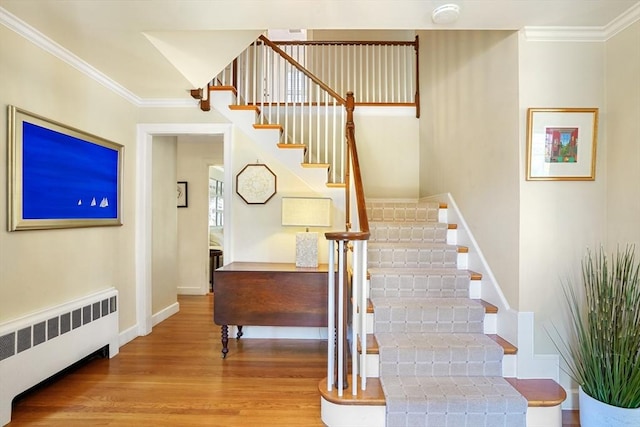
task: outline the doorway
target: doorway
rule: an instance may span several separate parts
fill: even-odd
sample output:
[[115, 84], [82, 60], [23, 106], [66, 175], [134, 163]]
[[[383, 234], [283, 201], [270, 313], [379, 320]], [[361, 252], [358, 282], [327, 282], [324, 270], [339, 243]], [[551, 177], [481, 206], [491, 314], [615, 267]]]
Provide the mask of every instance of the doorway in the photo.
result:
[[[137, 126], [136, 179], [136, 215], [135, 219], [136, 229], [135, 247], [136, 251], [135, 267], [136, 273], [136, 328], [130, 328], [138, 334], [131, 337], [148, 335], [151, 331], [153, 325], [152, 300], [151, 260], [152, 250], [152, 191], [153, 185], [152, 172], [153, 168], [152, 151], [153, 136], [204, 135], [219, 135], [223, 136], [224, 154], [224, 183], [228, 186], [231, 182], [232, 159], [231, 152], [231, 124], [141, 124]], [[228, 191], [224, 195], [224, 223], [227, 227], [231, 225], [230, 195]], [[231, 246], [228, 233], [224, 237], [224, 244], [229, 262]], [[174, 313], [163, 313], [167, 317]]]

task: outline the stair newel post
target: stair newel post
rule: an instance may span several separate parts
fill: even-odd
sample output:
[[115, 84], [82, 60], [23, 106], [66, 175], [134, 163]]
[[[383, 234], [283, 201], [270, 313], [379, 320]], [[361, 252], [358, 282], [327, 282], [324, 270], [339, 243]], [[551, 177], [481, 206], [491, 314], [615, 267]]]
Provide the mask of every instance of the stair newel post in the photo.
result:
[[348, 374], [347, 353], [348, 345], [347, 336], [348, 288], [347, 284], [348, 278], [347, 260], [348, 246], [346, 240], [340, 240], [338, 244], [338, 288], [335, 294], [335, 305], [336, 327], [337, 331], [336, 338], [337, 343], [336, 362], [335, 382], [339, 395], [342, 396], [343, 390], [348, 388]]
[[420, 100], [419, 77], [419, 38], [416, 34], [414, 47], [415, 51], [416, 58], [415, 85], [416, 85], [415, 92], [415, 96], [414, 100], [416, 107], [416, 118], [420, 118]]

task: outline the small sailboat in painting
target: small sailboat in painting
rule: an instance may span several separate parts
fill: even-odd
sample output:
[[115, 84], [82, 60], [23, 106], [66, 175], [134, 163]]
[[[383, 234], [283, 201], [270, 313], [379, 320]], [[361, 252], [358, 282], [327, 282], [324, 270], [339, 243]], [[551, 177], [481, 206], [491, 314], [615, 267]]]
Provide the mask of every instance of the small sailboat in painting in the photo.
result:
[[95, 197], [92, 199], [90, 206], [91, 204], [91, 206], [95, 206], [97, 205]]
[[102, 208], [110, 206], [109, 205], [107, 197], [104, 197], [101, 201], [99, 206]]
[[82, 206], [82, 199], [79, 199], [77, 203], [78, 206]]

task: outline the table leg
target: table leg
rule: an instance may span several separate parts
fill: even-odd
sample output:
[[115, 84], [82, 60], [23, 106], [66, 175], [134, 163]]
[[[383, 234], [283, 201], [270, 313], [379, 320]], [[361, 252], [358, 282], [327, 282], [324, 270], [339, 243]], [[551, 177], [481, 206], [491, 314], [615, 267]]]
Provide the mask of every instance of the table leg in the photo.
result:
[[237, 327], [238, 329], [236, 337], [238, 339], [240, 339], [243, 335], [242, 329], [243, 327], [242, 325], [238, 325]]
[[222, 344], [222, 358], [225, 359], [228, 352], [228, 325], [223, 325], [221, 326]]

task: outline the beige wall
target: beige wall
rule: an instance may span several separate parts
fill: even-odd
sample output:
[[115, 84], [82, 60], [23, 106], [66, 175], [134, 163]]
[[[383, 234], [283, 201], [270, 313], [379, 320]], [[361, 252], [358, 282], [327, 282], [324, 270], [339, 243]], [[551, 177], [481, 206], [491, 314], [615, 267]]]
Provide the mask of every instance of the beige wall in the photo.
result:
[[446, 193], [451, 193], [463, 214], [511, 307], [517, 309], [520, 302], [518, 285], [519, 241], [519, 206], [518, 87], [517, 34], [511, 32], [489, 31], [476, 32], [464, 31], [419, 32], [420, 42], [421, 115], [420, 122], [420, 197]]
[[[6, 232], [6, 173], [0, 174], [0, 198], [3, 202], [0, 217], [0, 322], [114, 286], [120, 291], [119, 313], [121, 330], [135, 325], [134, 249], [135, 161], [135, 124], [137, 120], [137, 109], [127, 101], [68, 65], [46, 53], [4, 26], [0, 26], [0, 106], [2, 110], [0, 133], [3, 143], [6, 135], [6, 106], [10, 104], [124, 145], [125, 151], [123, 193], [123, 226], [54, 230]], [[6, 165], [6, 146], [0, 152], [0, 164]]]
[[374, 108], [356, 107], [354, 114], [354, 121], [356, 125], [356, 138], [365, 194], [366, 198], [416, 199], [419, 193], [419, 158], [416, 154], [419, 150], [419, 126], [420, 122], [415, 116], [415, 108], [404, 109], [402, 114], [394, 111], [394, 107], [388, 108], [372, 107]]
[[152, 195], [152, 313], [155, 314], [177, 302], [178, 264], [178, 229], [176, 201], [176, 180], [177, 137], [173, 136], [157, 136], [153, 138], [152, 151], [152, 178], [153, 182]]
[[206, 135], [196, 136], [183, 136], [178, 136], [177, 151], [177, 181], [188, 181], [188, 207], [178, 209], [178, 260], [179, 264], [177, 285], [179, 293], [203, 294], [209, 290], [209, 258], [208, 211], [209, 165], [223, 163], [223, 141], [221, 136]]
[[[520, 285], [520, 310], [535, 312], [535, 344], [537, 353], [556, 353], [546, 329], [562, 326], [565, 308], [561, 282], [578, 277], [581, 260], [587, 248], [594, 248], [606, 242], [606, 227], [607, 140], [603, 136], [608, 115], [605, 108], [604, 75], [605, 43], [527, 41], [522, 37], [520, 41], [520, 109], [519, 120], [521, 124], [520, 141], [520, 172], [519, 176], [521, 196], [519, 281]], [[598, 135], [595, 181], [525, 181], [526, 113], [528, 107], [598, 107], [602, 121]]]
[[605, 133], [607, 142], [607, 185], [606, 189], [607, 229], [607, 245], [612, 251], [618, 245], [634, 244], [640, 252], [640, 21], [632, 26], [606, 42], [605, 65], [605, 86], [607, 98], [606, 102], [607, 114], [603, 117], [606, 121]]

